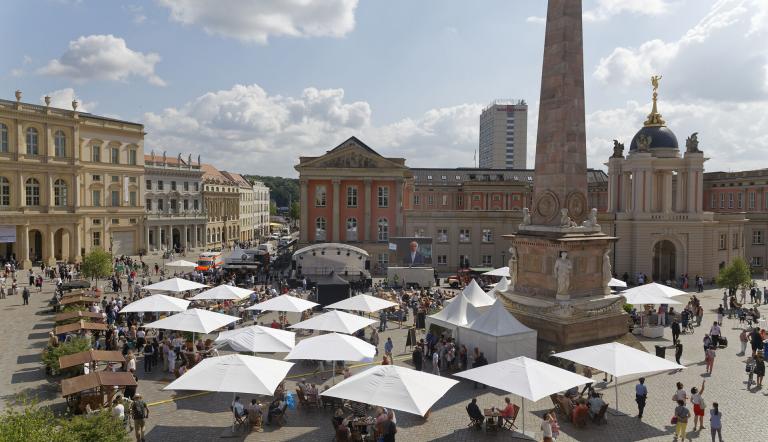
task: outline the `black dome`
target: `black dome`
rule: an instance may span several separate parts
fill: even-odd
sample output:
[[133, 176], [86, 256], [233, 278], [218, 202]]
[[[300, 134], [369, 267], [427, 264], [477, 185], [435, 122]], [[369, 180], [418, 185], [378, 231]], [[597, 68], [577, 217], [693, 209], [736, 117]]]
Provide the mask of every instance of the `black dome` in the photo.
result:
[[679, 149], [678, 141], [674, 133], [670, 129], [665, 126], [646, 126], [639, 130], [632, 140], [629, 151], [638, 151], [638, 146], [637, 142], [640, 135], [643, 134], [651, 137], [650, 149], [663, 148], [670, 148]]

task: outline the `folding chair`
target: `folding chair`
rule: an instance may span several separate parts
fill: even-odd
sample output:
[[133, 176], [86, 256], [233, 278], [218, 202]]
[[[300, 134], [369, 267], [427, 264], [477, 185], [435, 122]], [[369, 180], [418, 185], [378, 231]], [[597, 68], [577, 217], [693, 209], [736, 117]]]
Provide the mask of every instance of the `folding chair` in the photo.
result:
[[467, 428], [472, 427], [474, 427], [478, 429], [481, 429], [484, 421], [484, 418], [478, 418], [472, 417], [469, 411], [468, 406], [466, 409], [470, 420], [469, 425], [468, 423]]
[[513, 403], [513, 409], [512, 416], [504, 418], [501, 427], [508, 430], [513, 431], [517, 428], [515, 424], [516, 419], [520, 410], [520, 407]]
[[608, 404], [604, 404], [599, 411], [593, 418], [593, 422], [599, 425], [605, 423], [607, 423], [605, 416], [606, 413], [608, 408]]
[[239, 426], [244, 429], [248, 428], [247, 419], [247, 415], [245, 414], [239, 416], [234, 408], [232, 408], [233, 422], [232, 427], [232, 431], [234, 434]]

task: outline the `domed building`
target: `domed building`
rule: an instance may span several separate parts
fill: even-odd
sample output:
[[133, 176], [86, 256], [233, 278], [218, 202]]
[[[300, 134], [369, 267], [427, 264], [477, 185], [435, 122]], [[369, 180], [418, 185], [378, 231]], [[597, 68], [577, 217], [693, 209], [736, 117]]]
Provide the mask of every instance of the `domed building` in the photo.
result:
[[736, 257], [744, 254], [743, 233], [746, 220], [743, 214], [717, 214], [703, 210], [704, 164], [707, 159], [699, 148], [698, 134], [694, 133], [685, 140], [684, 153], [680, 148], [677, 136], [667, 125], [657, 107], [659, 77], [654, 77], [653, 109], [644, 124], [631, 141], [628, 153], [624, 156], [624, 145], [614, 140], [614, 152], [607, 163], [609, 179], [609, 213], [613, 215], [612, 233], [621, 239], [615, 244], [613, 269], [618, 276], [628, 273], [634, 282], [638, 274], [644, 274], [656, 281], [674, 281], [684, 274], [688, 274], [691, 282], [696, 275], [702, 275], [708, 281], [716, 276], [720, 268]]

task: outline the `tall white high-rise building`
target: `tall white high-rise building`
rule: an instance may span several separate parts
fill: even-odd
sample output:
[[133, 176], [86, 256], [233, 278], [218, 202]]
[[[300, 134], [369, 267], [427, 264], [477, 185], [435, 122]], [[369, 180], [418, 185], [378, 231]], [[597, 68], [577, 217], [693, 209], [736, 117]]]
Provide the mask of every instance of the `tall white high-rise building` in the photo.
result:
[[528, 106], [524, 100], [495, 100], [482, 111], [480, 118], [479, 145], [479, 167], [487, 169], [525, 169], [527, 152], [527, 116]]

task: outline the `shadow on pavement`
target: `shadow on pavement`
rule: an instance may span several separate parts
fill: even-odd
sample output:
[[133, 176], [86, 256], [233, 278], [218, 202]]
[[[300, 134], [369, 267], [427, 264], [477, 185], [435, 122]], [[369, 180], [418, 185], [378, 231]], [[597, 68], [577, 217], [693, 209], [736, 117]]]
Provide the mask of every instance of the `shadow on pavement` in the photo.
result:
[[33, 354], [23, 355], [17, 357], [17, 364], [37, 363], [41, 361], [41, 354], [37, 353]]
[[20, 370], [14, 373], [11, 377], [11, 384], [40, 381], [45, 379], [44, 370], [40, 367], [33, 367]]

